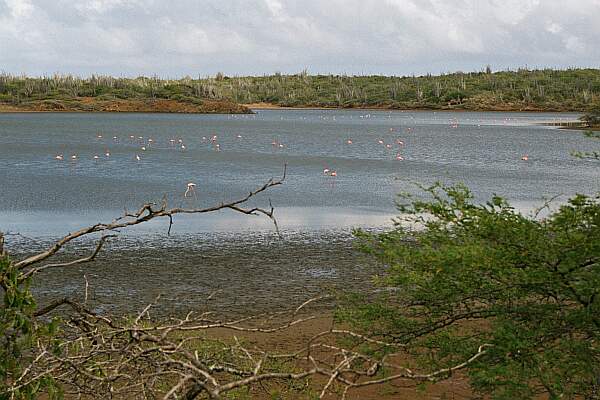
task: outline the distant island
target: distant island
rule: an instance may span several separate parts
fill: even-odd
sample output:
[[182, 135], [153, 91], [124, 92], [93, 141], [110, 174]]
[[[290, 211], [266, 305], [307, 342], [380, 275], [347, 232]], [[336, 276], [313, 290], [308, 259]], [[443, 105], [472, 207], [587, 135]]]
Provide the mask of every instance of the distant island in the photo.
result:
[[305, 107], [312, 108], [364, 108], [418, 110], [528, 111], [571, 111], [582, 112], [600, 104], [600, 69], [535, 70], [521, 69], [514, 71], [492, 72], [488, 67], [486, 71], [437, 75], [395, 77], [389, 76], [310, 75], [305, 71], [292, 75], [277, 74], [257, 77], [230, 77], [220, 73], [213, 77], [200, 78], [162, 79], [155, 77], [117, 78], [106, 76], [93, 76], [85, 78], [68, 75], [58, 75], [43, 77], [31, 77], [0, 74], [0, 111], [167, 112], [200, 113], [249, 113], [251, 108]]

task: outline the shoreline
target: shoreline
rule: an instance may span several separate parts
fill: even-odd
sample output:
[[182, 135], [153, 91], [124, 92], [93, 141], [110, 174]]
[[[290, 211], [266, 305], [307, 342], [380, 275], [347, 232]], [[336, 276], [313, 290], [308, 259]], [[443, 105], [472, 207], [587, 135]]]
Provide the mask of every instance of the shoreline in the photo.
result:
[[[21, 113], [141, 113], [164, 114], [252, 114], [256, 110], [346, 110], [382, 111], [395, 112], [459, 112], [472, 113], [479, 112], [502, 113], [567, 113], [580, 114], [584, 111], [576, 110], [558, 110], [526, 109], [494, 107], [477, 109], [449, 107], [436, 108], [418, 107], [400, 108], [385, 106], [353, 106], [347, 107], [302, 105], [298, 106], [283, 106], [278, 104], [262, 102], [256, 103], [236, 103], [224, 100], [216, 101], [205, 101], [201, 104], [184, 103], [176, 100], [162, 99], [136, 99], [98, 100], [91, 98], [79, 98], [72, 102], [68, 102], [49, 100], [41, 100], [20, 106], [0, 102], [0, 114]], [[561, 125], [562, 122], [556, 123], [552, 121], [552, 125]]]
[[362, 110], [408, 112], [486, 112], [509, 113], [568, 113], [581, 114], [585, 111], [575, 110], [542, 110], [538, 109], [494, 108], [470, 109], [464, 108], [428, 108], [424, 107], [414, 108], [397, 108], [385, 106], [345, 107], [323, 106], [284, 106], [272, 103], [239, 103], [253, 110]]
[[171, 99], [153, 98], [112, 99], [100, 99], [92, 97], [76, 97], [74, 98], [34, 100], [18, 105], [0, 102], [0, 113], [49, 113], [53, 112], [60, 113], [102, 113], [106, 112], [119, 113], [171, 113], [194, 114], [253, 114], [252, 110], [243, 105], [225, 100], [204, 100], [197, 103]]

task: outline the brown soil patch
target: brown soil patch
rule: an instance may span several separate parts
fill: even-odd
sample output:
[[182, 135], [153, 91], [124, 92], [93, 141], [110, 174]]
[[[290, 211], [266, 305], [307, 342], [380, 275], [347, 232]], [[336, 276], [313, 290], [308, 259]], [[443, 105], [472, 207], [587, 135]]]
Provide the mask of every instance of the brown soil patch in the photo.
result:
[[[417, 388], [418, 382], [407, 380], [399, 380], [383, 384], [364, 387], [350, 390], [346, 398], [350, 400], [378, 400], [409, 399], [414, 400], [452, 399], [456, 400], [473, 398], [474, 394], [470, 388], [467, 379], [463, 373], [458, 372], [453, 375], [451, 379], [435, 383], [429, 383], [421, 388]], [[303, 349], [310, 340], [317, 334], [331, 329], [333, 319], [331, 313], [323, 311], [314, 319], [284, 330], [272, 333], [258, 333], [238, 332], [225, 329], [214, 330], [209, 332], [210, 337], [233, 343], [235, 335], [247, 348], [257, 348], [274, 353], [291, 353]], [[319, 376], [314, 376], [311, 393], [320, 393], [326, 382], [326, 378]], [[274, 398], [266, 391], [254, 391], [250, 394], [252, 399], [270, 399]], [[284, 399], [307, 399], [307, 393], [281, 393]], [[324, 398], [330, 400], [341, 399], [341, 391], [337, 393], [330, 393]], [[388, 360], [399, 365], [405, 364], [408, 360], [397, 358]], [[277, 326], [276, 322], [271, 321], [268, 326]], [[268, 386], [273, 389], [277, 389], [277, 384]], [[335, 329], [344, 329], [337, 324]], [[332, 338], [329, 343], [336, 344]]]
[[248, 107], [228, 101], [203, 100], [197, 103], [186, 102], [169, 99], [101, 99], [89, 97], [58, 100], [36, 100], [16, 105], [0, 103], [0, 112], [137, 112], [160, 113], [211, 113], [236, 114], [253, 113]]

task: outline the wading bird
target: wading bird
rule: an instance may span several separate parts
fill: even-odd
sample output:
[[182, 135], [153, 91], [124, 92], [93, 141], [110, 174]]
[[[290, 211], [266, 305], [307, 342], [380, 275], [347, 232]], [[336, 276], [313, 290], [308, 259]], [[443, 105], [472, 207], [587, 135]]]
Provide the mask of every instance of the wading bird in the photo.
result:
[[188, 194], [193, 196], [196, 197], [196, 193], [195, 190], [196, 184], [192, 182], [190, 182], [187, 184], [187, 188], [184, 194], [184, 197], [188, 197]]

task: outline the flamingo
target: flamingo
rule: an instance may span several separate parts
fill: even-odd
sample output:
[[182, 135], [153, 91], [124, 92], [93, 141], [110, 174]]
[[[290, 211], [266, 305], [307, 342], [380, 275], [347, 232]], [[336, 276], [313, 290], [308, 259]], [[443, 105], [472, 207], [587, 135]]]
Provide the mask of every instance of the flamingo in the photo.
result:
[[397, 153], [396, 156], [396, 160], [404, 160], [404, 159], [400, 153]]
[[526, 154], [522, 156], [521, 159], [523, 161], [527, 161], [529, 160], [529, 156]]
[[337, 176], [337, 172], [334, 170], [330, 172], [330, 176], [335, 177]]
[[378, 139], [378, 144], [384, 144], [384, 141], [382, 139]]
[[330, 171], [330, 169], [328, 168], [324, 168], [323, 170], [323, 174], [326, 175], [328, 175]]
[[353, 143], [352, 139], [349, 139], [345, 142], [350, 145], [350, 144], [354, 144]]
[[190, 183], [187, 183], [187, 188], [184, 194], [184, 197], [187, 197], [189, 193], [195, 197], [196, 197], [195, 189], [196, 185], [196, 184], [192, 182], [188, 182]]
[[386, 144], [386, 148], [389, 149], [391, 149], [392, 145], [390, 144]]
[[398, 145], [403, 146], [404, 146], [404, 142], [402, 140], [398, 139], [397, 138], [396, 142]]

